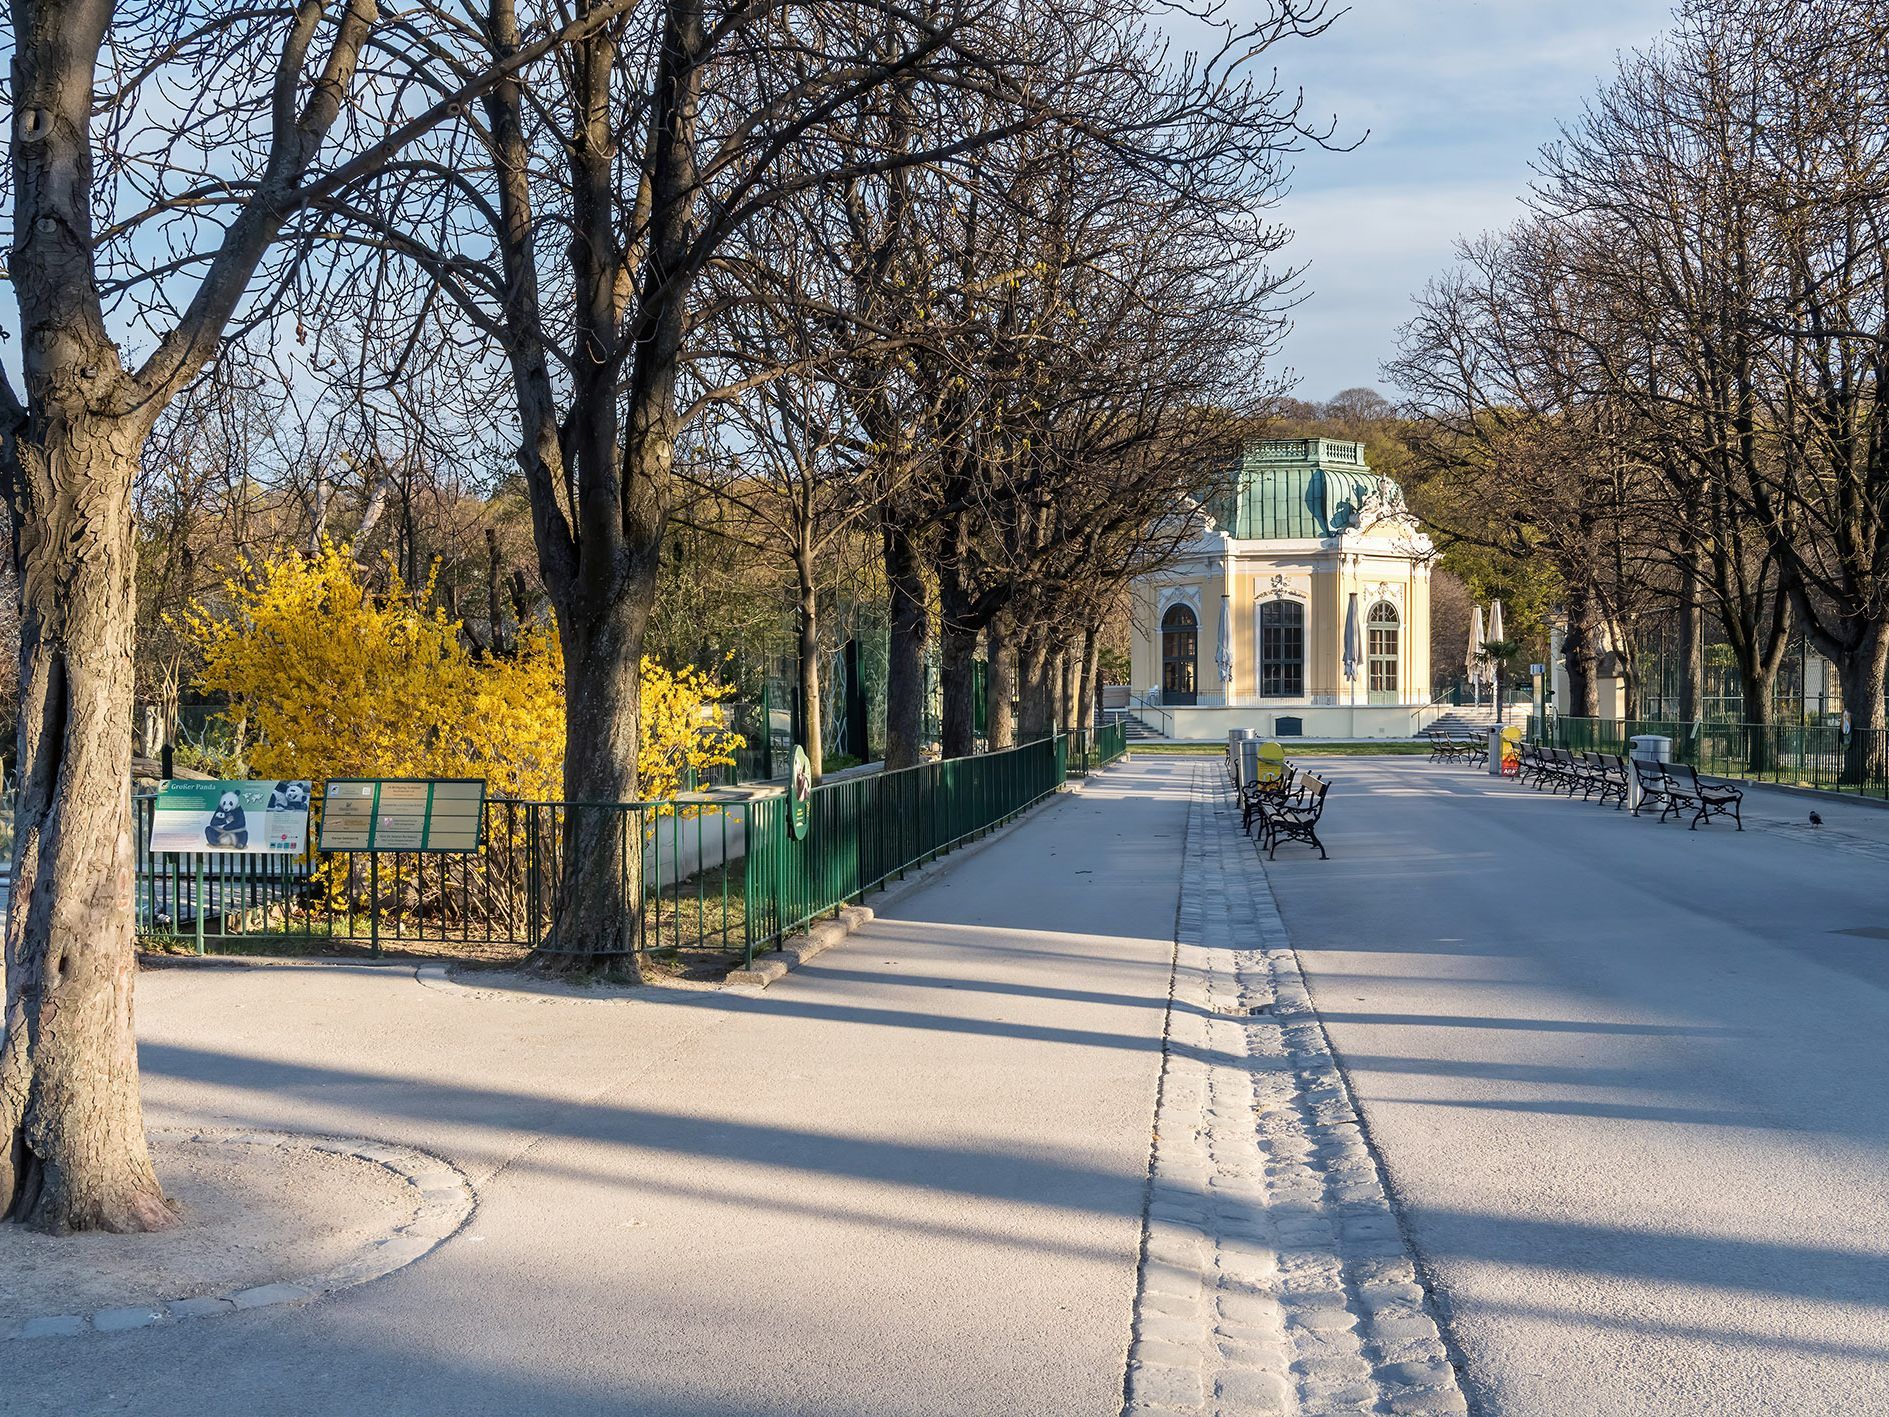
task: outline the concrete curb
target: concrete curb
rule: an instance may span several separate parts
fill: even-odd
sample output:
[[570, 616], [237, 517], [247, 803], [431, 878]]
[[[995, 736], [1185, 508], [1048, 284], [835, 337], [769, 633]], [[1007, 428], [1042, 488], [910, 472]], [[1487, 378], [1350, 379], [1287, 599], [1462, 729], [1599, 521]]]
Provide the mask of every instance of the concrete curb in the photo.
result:
[[724, 986], [751, 986], [763, 988], [838, 944], [876, 917], [873, 908], [861, 905], [842, 905], [836, 917], [816, 922], [804, 933], [790, 938], [779, 949], [757, 959], [752, 967], [731, 970], [725, 978]]
[[[836, 945], [876, 917], [874, 906], [846, 905], [836, 918], [815, 923], [805, 934], [788, 938], [781, 949], [758, 958], [753, 968], [730, 971], [725, 985], [763, 988]], [[973, 841], [957, 847], [880, 888], [874, 900], [880, 910], [936, 880], [948, 867], [977, 853], [1008, 835], [1038, 809], [1079, 793], [1093, 778], [1064, 783], [1062, 790], [1024, 810], [1014, 818]]]
[[406, 1180], [417, 1191], [414, 1216], [355, 1258], [320, 1273], [226, 1292], [101, 1309], [88, 1314], [45, 1315], [24, 1320], [5, 1336], [9, 1339], [72, 1337], [90, 1332], [110, 1333], [273, 1306], [301, 1303], [379, 1279], [422, 1258], [460, 1229], [475, 1209], [474, 1189], [463, 1173], [441, 1158], [416, 1149], [362, 1139], [279, 1132], [184, 1128], [153, 1129], [153, 1134], [236, 1145], [294, 1147], [347, 1156], [381, 1166]]
[[[848, 904], [835, 919], [819, 921], [803, 935], [788, 938], [781, 949], [760, 957], [752, 968], [730, 971], [725, 986], [763, 988], [838, 944], [877, 916], [874, 907]], [[1079, 794], [1108, 771], [1105, 766], [1086, 778], [1065, 782], [1062, 788], [976, 840], [957, 847], [881, 888], [874, 900], [880, 910], [936, 880], [945, 870], [1003, 838], [1034, 814], [1037, 809]]]

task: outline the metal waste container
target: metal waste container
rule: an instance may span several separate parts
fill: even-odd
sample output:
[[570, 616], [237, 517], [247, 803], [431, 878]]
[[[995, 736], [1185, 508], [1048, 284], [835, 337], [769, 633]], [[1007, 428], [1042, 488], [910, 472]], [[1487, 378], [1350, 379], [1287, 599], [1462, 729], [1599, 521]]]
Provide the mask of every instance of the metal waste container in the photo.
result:
[[1243, 787], [1257, 780], [1258, 773], [1259, 751], [1263, 742], [1256, 736], [1250, 735], [1239, 744], [1240, 782]]
[[1236, 780], [1236, 786], [1243, 786], [1245, 782], [1246, 760], [1243, 748], [1244, 742], [1252, 736], [1252, 730], [1244, 728], [1236, 728], [1228, 731], [1227, 757], [1230, 769]]
[[[1652, 734], [1632, 736], [1630, 759], [1645, 759], [1664, 763], [1671, 761], [1672, 740], [1667, 736]], [[1638, 774], [1630, 760], [1628, 765], [1627, 784], [1627, 806], [1629, 810], [1637, 810], [1642, 796]]]

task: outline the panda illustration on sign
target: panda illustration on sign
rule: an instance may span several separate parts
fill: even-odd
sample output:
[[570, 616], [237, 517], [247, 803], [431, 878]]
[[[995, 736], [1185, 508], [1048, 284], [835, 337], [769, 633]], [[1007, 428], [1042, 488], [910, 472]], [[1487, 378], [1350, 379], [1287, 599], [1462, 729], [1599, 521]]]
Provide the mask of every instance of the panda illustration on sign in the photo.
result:
[[205, 832], [206, 842], [212, 847], [230, 850], [244, 850], [247, 846], [248, 834], [246, 818], [238, 792], [226, 790], [220, 797], [218, 807], [212, 815]]
[[268, 811], [305, 811], [309, 807], [310, 785], [307, 781], [278, 781], [272, 790], [268, 804]]

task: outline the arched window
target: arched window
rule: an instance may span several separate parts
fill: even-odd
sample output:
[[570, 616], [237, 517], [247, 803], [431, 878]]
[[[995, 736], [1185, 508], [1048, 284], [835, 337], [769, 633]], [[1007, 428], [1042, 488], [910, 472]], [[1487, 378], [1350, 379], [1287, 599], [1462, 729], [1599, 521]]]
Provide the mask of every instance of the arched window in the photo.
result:
[[1177, 705], [1193, 705], [1197, 700], [1198, 621], [1190, 607], [1177, 603], [1169, 608], [1162, 620], [1162, 703]]
[[1262, 603], [1260, 610], [1260, 692], [1262, 696], [1301, 697], [1304, 693], [1305, 614], [1303, 605], [1295, 601], [1279, 599]]
[[1397, 609], [1389, 602], [1381, 601], [1371, 607], [1367, 621], [1367, 686], [1370, 695], [1378, 702], [1396, 702], [1399, 686], [1399, 643], [1400, 625]]

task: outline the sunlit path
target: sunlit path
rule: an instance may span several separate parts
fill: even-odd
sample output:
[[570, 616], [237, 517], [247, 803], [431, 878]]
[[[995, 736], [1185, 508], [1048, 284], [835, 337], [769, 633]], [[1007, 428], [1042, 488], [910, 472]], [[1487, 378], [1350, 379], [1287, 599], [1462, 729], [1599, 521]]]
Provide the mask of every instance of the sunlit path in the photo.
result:
[[1460, 768], [1384, 758], [1335, 768], [1327, 864], [1282, 850], [1269, 875], [1313, 992], [1487, 1410], [1506, 1414], [1767, 1412], [1876, 1413], [1889, 1408], [1889, 1109], [1889, 1060], [1881, 1044], [1889, 1014], [1889, 812], [1764, 792], [1747, 796], [1744, 834], [1719, 823], [1697, 832], [1534, 792]]

